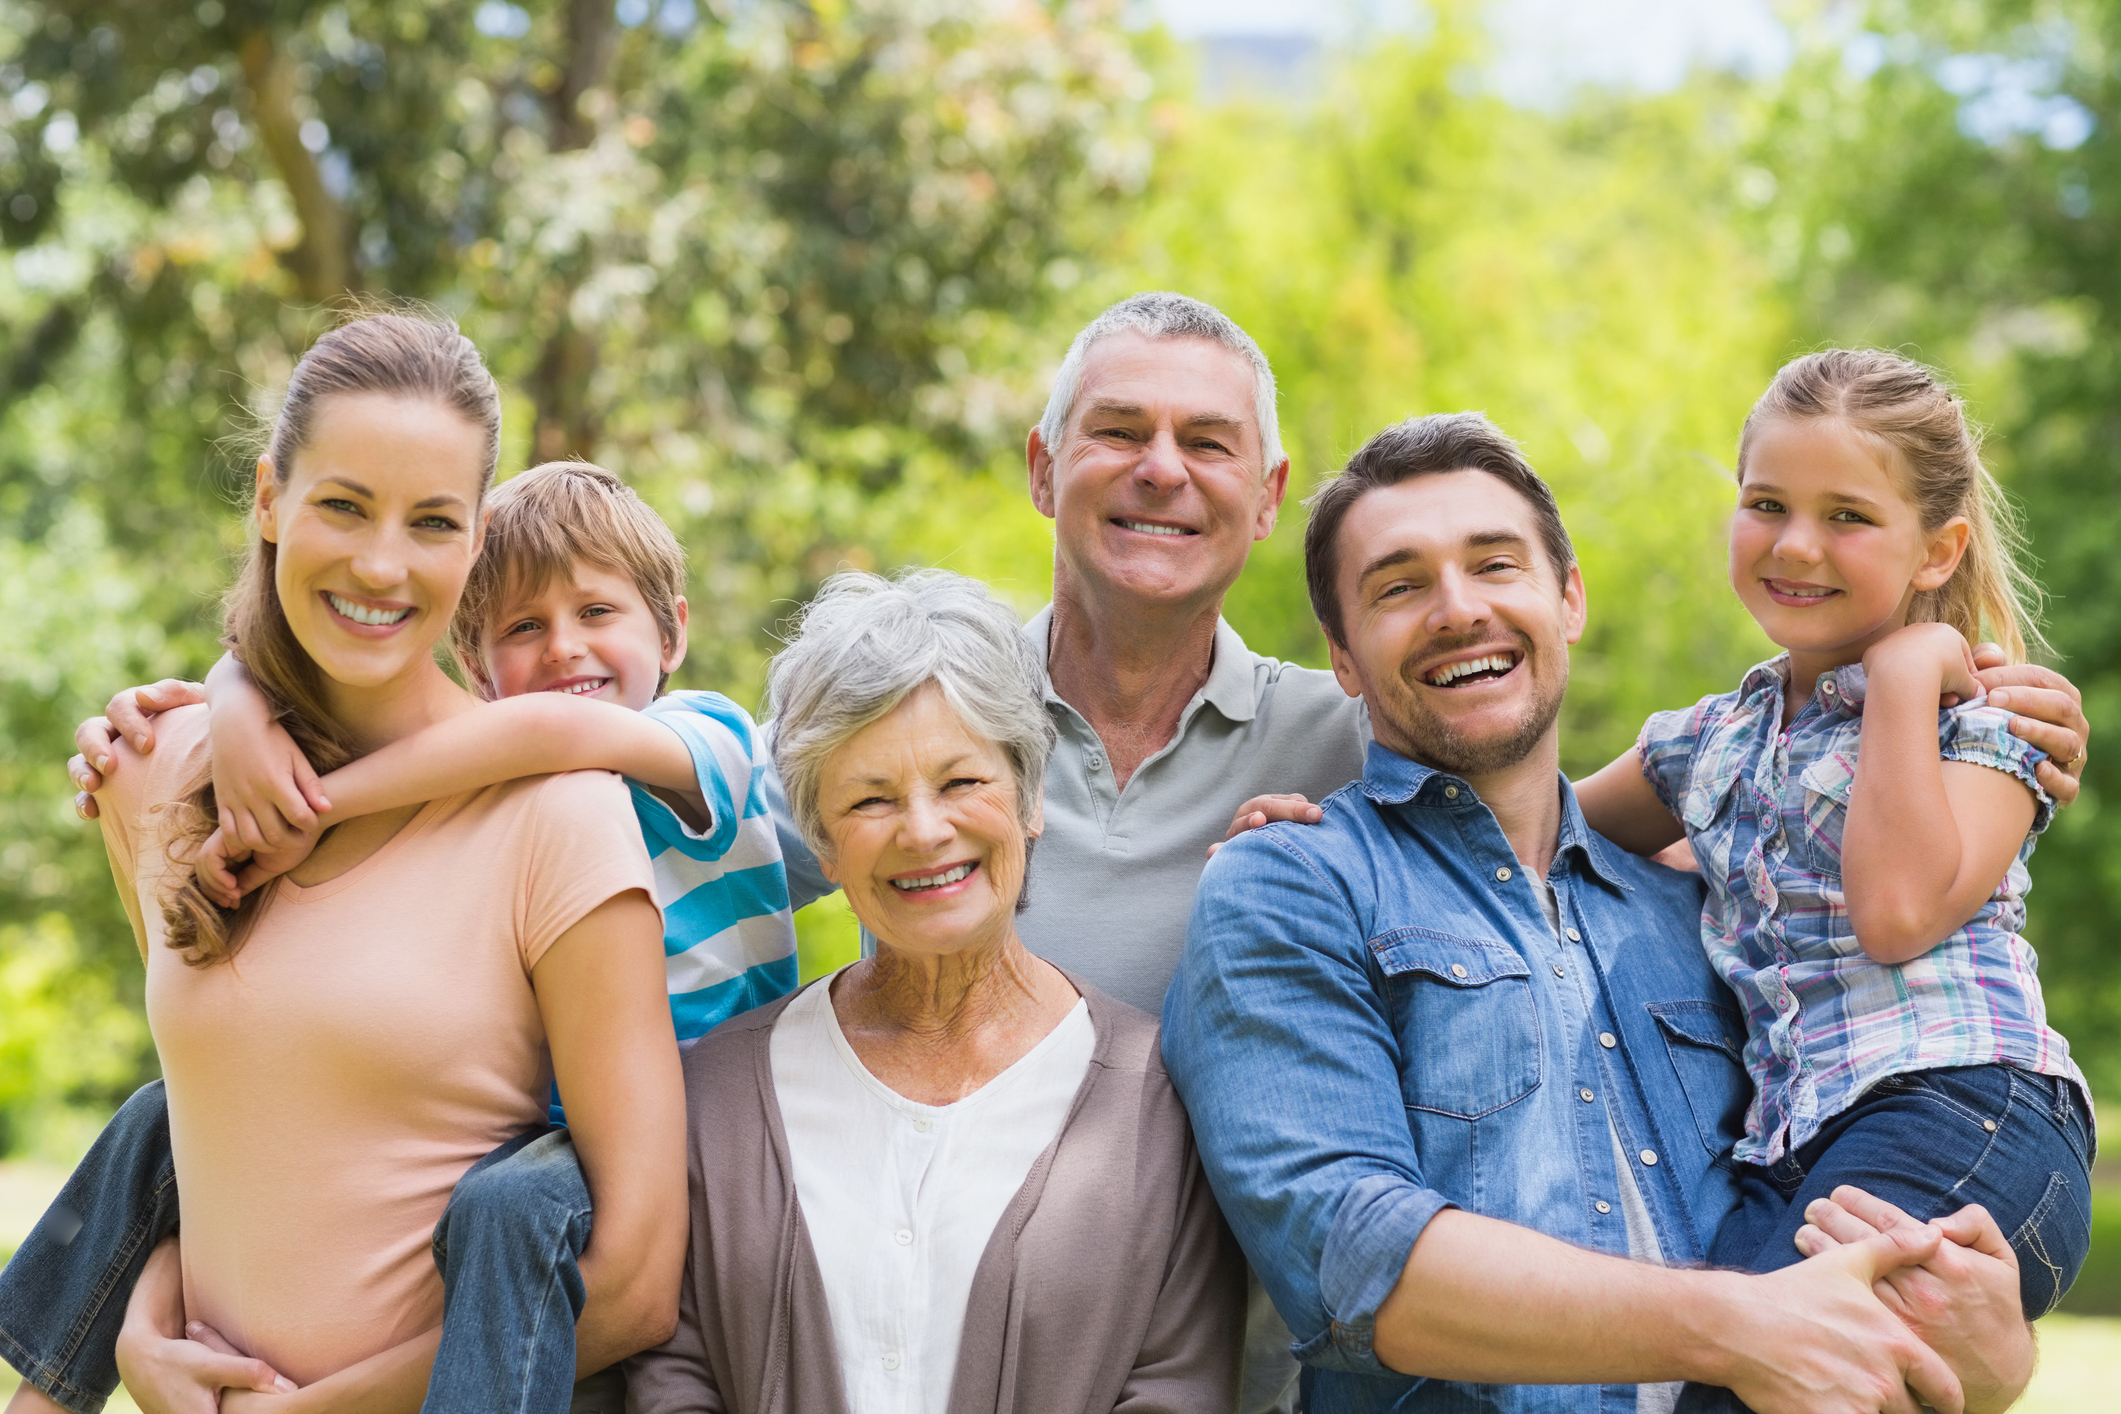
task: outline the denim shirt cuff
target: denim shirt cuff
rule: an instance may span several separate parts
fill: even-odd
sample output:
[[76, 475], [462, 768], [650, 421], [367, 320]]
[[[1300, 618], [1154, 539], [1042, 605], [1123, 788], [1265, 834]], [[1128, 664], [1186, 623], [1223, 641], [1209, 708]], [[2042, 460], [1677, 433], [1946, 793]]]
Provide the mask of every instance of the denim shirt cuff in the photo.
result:
[[1414, 1242], [1438, 1212], [1455, 1205], [1439, 1193], [1398, 1175], [1374, 1174], [1357, 1181], [1346, 1194], [1326, 1238], [1320, 1262], [1319, 1290], [1329, 1327], [1296, 1349], [1297, 1358], [1314, 1367], [1368, 1375], [1395, 1375], [1377, 1360], [1373, 1348], [1376, 1311], [1398, 1283]]

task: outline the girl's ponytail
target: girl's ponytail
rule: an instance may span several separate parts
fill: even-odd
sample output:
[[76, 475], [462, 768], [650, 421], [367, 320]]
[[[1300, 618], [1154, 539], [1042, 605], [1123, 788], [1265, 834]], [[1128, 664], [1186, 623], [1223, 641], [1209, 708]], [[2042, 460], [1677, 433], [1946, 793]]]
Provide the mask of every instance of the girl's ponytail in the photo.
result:
[[1802, 356], [1783, 367], [1749, 414], [1739, 445], [1739, 479], [1759, 427], [1770, 418], [1837, 418], [1887, 447], [1926, 531], [1934, 531], [1956, 515], [1966, 517], [1971, 529], [1966, 551], [1953, 575], [1940, 588], [1915, 595], [1909, 622], [1943, 622], [1960, 631], [1970, 643], [1995, 642], [2014, 663], [2026, 660], [2030, 650], [2047, 646], [2036, 622], [2044, 595], [2023, 565], [2025, 539], [2017, 513], [1980, 458], [1980, 431], [1967, 421], [1962, 401], [1929, 369], [1893, 352], [1835, 349]]

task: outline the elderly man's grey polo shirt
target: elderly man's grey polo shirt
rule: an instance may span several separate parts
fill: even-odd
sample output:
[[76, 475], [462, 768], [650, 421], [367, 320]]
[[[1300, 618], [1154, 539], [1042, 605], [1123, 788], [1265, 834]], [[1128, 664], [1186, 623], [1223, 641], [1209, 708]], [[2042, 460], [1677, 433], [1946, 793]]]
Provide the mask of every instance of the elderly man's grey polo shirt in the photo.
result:
[[[1059, 737], [1046, 777], [1045, 830], [1035, 848], [1029, 879], [1030, 906], [1018, 924], [1030, 950], [1157, 1016], [1183, 946], [1192, 903], [1210, 845], [1223, 839], [1239, 804], [1259, 794], [1301, 792], [1315, 802], [1361, 776], [1369, 734], [1365, 704], [1345, 694], [1332, 674], [1254, 654], [1226, 622], [1218, 622], [1209, 677], [1185, 707], [1173, 739], [1144, 762], [1123, 789], [1117, 789], [1103, 745], [1085, 718], [1046, 685], [1045, 700]], [[1049, 605], [1025, 628], [1045, 660], [1052, 612]]]

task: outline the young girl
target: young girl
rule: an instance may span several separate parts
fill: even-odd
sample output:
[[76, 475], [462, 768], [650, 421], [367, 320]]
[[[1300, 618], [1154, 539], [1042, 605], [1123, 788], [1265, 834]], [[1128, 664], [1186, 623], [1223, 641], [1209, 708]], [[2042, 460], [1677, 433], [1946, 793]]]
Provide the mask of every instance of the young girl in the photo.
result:
[[1757, 1088], [1735, 1156], [1742, 1194], [1709, 1253], [1712, 1263], [1761, 1271], [1794, 1264], [1808, 1204], [1852, 1183], [1925, 1220], [1980, 1202], [2012, 1237], [2026, 1318], [2043, 1316], [2068, 1288], [2088, 1248], [2091, 1115], [2083, 1078], [2047, 1018], [2024, 925], [2025, 863], [2053, 808], [2033, 774], [2041, 755], [2009, 732], [2010, 714], [1982, 705], [1968, 643], [1989, 637], [2023, 660], [2032, 589], [2012, 557], [2014, 526], [1957, 401], [1928, 370], [1889, 352], [1837, 350], [1804, 356], [1784, 367], [1750, 414], [1741, 437], [1729, 573], [1739, 597], [1783, 654], [1750, 670], [1736, 690], [1648, 720], [1636, 748], [1579, 788], [1593, 828], [1642, 853], [1685, 834], [1710, 890], [1702, 941], [1748, 1016], [1743, 1060]]

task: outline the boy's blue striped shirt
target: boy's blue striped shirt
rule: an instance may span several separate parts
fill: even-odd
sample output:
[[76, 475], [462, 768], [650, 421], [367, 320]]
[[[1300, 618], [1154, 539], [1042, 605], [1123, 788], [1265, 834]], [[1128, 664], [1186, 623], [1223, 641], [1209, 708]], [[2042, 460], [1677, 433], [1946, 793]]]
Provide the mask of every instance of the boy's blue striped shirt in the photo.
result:
[[636, 782], [628, 782], [654, 871], [656, 901], [664, 915], [667, 987], [678, 1040], [683, 1047], [733, 1015], [792, 992], [797, 982], [796, 946], [785, 870], [765, 787], [769, 761], [763, 736], [744, 709], [716, 692], [684, 691], [667, 694], [648, 707], [647, 714], [676, 732], [690, 750], [710, 816], [705, 832], [690, 830], [669, 807]]
[[[769, 757], [764, 736], [741, 707], [720, 694], [698, 690], [668, 693], [645, 712], [678, 734], [690, 751], [709, 816], [705, 832], [694, 832], [639, 782], [627, 781], [653, 869], [655, 900], [663, 916], [667, 992], [677, 1040], [684, 1047], [730, 1017], [793, 992], [799, 975], [786, 873], [767, 794]], [[555, 1094], [550, 1118], [565, 1122]]]

